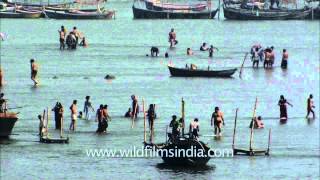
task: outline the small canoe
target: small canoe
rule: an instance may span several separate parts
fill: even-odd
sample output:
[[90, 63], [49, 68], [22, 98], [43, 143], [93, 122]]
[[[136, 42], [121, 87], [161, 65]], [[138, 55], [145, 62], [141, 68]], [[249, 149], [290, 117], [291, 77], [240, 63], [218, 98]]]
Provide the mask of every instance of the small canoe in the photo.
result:
[[44, 137], [40, 137], [40, 142], [45, 143], [50, 143], [61, 144], [65, 144], [69, 143], [69, 139], [68, 137], [66, 138], [54, 138]]
[[[85, 12], [95, 12], [97, 11], [96, 7], [95, 9], [78, 9], [74, 8], [60, 7], [56, 6], [58, 7], [48, 7], [44, 8], [47, 10], [60, 11], [70, 11], [77, 10]], [[104, 11], [104, 9], [106, 8], [102, 7], [101, 6], [100, 11]]]
[[193, 70], [185, 68], [176, 68], [168, 65], [168, 66], [171, 76], [176, 77], [231, 77], [237, 70], [237, 68], [224, 70], [203, 70], [199, 69]]
[[115, 12], [113, 11], [104, 11], [100, 13], [101, 12], [91, 12], [77, 11], [75, 10], [71, 12], [61, 11], [46, 10], [44, 11], [45, 15], [49, 18], [58, 19], [110, 19], [114, 16]]

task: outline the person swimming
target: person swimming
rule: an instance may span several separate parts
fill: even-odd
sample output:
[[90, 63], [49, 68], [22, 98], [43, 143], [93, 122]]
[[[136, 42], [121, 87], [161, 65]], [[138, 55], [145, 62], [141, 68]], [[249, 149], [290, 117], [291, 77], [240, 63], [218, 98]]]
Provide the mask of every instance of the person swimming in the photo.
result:
[[87, 41], [86, 40], [84, 36], [82, 39], [82, 40], [79, 45], [85, 47], [89, 46], [88, 45]]
[[131, 112], [132, 114], [131, 109], [130, 107], [126, 113], [125, 113], [124, 117], [129, 118], [131, 117]]
[[191, 49], [192, 48], [187, 48], [187, 55], [190, 55], [188, 56], [193, 55], [193, 53]]
[[200, 51], [206, 51], [210, 48], [207, 47], [205, 41], [200, 47]]

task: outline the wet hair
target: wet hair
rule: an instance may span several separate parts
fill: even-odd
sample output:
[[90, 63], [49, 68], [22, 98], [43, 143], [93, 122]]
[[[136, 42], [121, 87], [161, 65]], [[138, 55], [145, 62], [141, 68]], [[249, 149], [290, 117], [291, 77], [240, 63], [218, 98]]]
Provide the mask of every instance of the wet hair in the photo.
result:
[[197, 122], [199, 121], [198, 118], [195, 118], [194, 121]]
[[90, 96], [86, 96], [85, 99], [89, 100], [90, 98]]
[[259, 49], [260, 48], [256, 47], [255, 50], [258, 51]]
[[30, 61], [32, 64], [35, 60], [34, 59], [30, 59]]
[[176, 120], [177, 116], [175, 115], [173, 115], [172, 118], [174, 120]]
[[103, 108], [103, 104], [100, 104], [99, 108], [101, 108], [99, 109]]
[[104, 105], [103, 108], [106, 109], [108, 108], [108, 105]]
[[74, 26], [73, 29], [76, 30], [78, 28]]
[[209, 46], [212, 48], [213, 48], [213, 45]]
[[3, 97], [4, 95], [4, 93], [2, 93], [1, 92], [0, 97]]
[[311, 98], [313, 98], [313, 95], [311, 94], [308, 96]]
[[274, 47], [272, 46], [269, 48], [274, 49]]
[[281, 94], [280, 99], [284, 99], [284, 96], [282, 95]]
[[174, 30], [174, 28], [172, 28], [171, 31], [172, 33]]
[[77, 100], [73, 100], [73, 104], [76, 104], [77, 102]]
[[257, 119], [259, 120], [262, 120], [262, 117], [260, 116], [259, 115]]
[[219, 107], [215, 107], [215, 111], [218, 111], [219, 109]]
[[283, 52], [286, 52], [286, 49], [283, 49]]
[[168, 52], [165, 53], [165, 58], [168, 58], [169, 56]]
[[202, 45], [203, 46], [207, 45], [206, 44], [205, 41]]
[[39, 121], [40, 120], [42, 119], [42, 115], [39, 114], [38, 117]]

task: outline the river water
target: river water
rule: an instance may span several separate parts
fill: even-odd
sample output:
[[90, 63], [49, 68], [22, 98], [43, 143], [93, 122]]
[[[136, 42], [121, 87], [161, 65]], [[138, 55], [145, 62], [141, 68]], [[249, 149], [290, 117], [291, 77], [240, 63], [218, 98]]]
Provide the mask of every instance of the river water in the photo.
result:
[[[1, 31], [7, 34], [6, 40], [1, 42], [1, 65], [5, 73], [6, 86], [1, 90], [9, 100], [9, 107], [18, 107], [19, 119], [9, 140], [1, 141], [1, 164], [0, 175], [1, 179], [190, 179], [319, 179], [319, 171], [319, 21], [250, 21], [202, 20], [132, 20], [131, 2], [112, 2], [107, 5], [117, 9], [116, 19], [107, 21], [71, 21], [42, 19], [36, 20], [17, 20], [1, 19]], [[142, 114], [131, 129], [131, 121], [122, 117], [130, 105], [131, 94], [137, 94], [140, 102], [143, 97], [147, 105], [151, 103], [157, 104], [158, 118], [155, 123], [155, 142], [165, 142], [165, 128], [173, 114], [181, 115], [181, 98], [184, 98], [186, 105], [186, 121], [190, 122], [191, 118], [200, 118], [201, 135], [212, 135], [210, 124], [211, 114], [215, 106], [219, 106], [225, 114], [225, 125], [222, 139], [218, 140], [205, 136], [200, 138], [214, 149], [231, 149], [235, 109], [239, 108], [236, 142], [237, 147], [247, 148], [249, 141], [249, 122], [252, 115], [255, 98], [258, 97], [257, 114], [264, 118], [265, 129], [255, 130], [254, 141], [254, 148], [266, 148], [269, 128], [272, 129], [271, 155], [256, 157], [236, 156], [232, 158], [212, 158], [205, 169], [163, 167], [161, 158], [93, 158], [87, 156], [86, 150], [94, 148], [129, 149], [134, 146], [141, 147], [143, 140], [143, 121]], [[275, 69], [269, 70], [248, 68], [252, 65], [248, 59], [245, 63], [241, 80], [236, 72], [233, 78], [226, 79], [216, 78], [171, 78], [166, 65], [170, 63], [180, 67], [194, 62], [200, 68], [220, 68], [239, 67], [251, 45], [258, 42], [265, 46], [274, 46], [276, 54]], [[57, 100], [65, 106], [65, 133], [70, 139], [70, 144], [39, 144], [37, 135], [38, 125], [37, 115], [47, 107], [52, 108]], [[108, 104], [111, 117], [107, 135], [95, 135], [96, 121], [79, 120], [77, 132], [71, 134], [67, 131], [70, 121], [69, 108], [73, 99], [77, 99], [81, 110], [86, 95], [90, 95], [95, 108], [100, 104]], [[69, 30], [74, 26], [84, 33], [89, 44], [88, 48], [79, 48], [75, 51], [59, 51], [58, 30], [62, 24]], [[294, 106], [288, 108], [289, 119], [286, 124], [279, 124], [279, 108], [276, 103], [282, 93]], [[40, 66], [40, 87], [34, 88], [29, 76], [29, 59], [34, 57]], [[314, 96], [317, 118], [313, 120], [304, 118], [306, 114], [306, 100], [311, 92]], [[198, 51], [201, 42], [206, 42], [219, 48], [212, 59], [207, 58], [209, 54]], [[179, 42], [175, 49], [168, 49], [167, 34], [171, 28], [175, 28]], [[288, 71], [279, 69], [282, 48], [287, 48], [290, 57]], [[146, 57], [151, 46], [159, 46], [161, 57], [155, 58]], [[195, 55], [190, 57], [185, 56], [187, 47], [194, 49]], [[112, 81], [104, 81], [105, 74], [115, 75], [116, 79]], [[50, 122], [50, 134], [57, 137], [58, 132], [53, 129], [53, 121]], [[164, 59], [164, 52], [169, 52], [170, 59]]]

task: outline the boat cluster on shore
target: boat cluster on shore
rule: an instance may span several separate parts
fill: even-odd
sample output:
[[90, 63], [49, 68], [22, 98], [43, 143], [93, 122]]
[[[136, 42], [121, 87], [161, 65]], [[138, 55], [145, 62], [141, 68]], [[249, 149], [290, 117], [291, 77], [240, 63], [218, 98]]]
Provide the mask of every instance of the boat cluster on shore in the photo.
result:
[[[180, 3], [165, 3], [158, 0], [135, 0], [132, 6], [133, 16], [136, 19], [212, 19], [216, 17], [220, 20], [220, 9], [223, 9], [225, 19], [238, 20], [290, 20], [294, 19], [298, 20], [305, 19], [320, 19], [320, 2], [316, 6], [313, 1], [308, 2], [309, 4], [301, 8], [297, 8], [297, 2], [295, 1], [284, 1], [279, 5], [280, 0], [272, 0], [270, 4], [266, 1], [258, 1], [254, 0], [248, 1], [218, 0], [218, 5], [215, 7], [211, 1], [184, 4]], [[29, 4], [5, 2], [0, 5], [0, 18], [37, 18], [44, 17], [56, 19], [110, 19], [115, 18], [115, 11], [105, 9], [104, 6], [100, 7], [100, 4], [104, 3], [104, 0], [99, 0], [97, 1], [78, 1], [60, 4]], [[76, 5], [97, 5], [97, 9], [91, 9], [75, 8]], [[289, 8], [289, 4], [294, 5], [296, 8]]]

